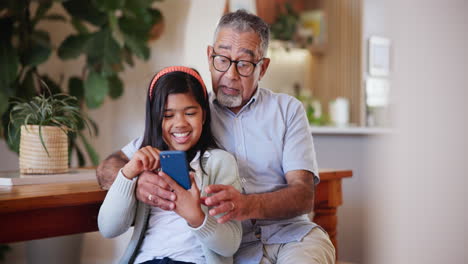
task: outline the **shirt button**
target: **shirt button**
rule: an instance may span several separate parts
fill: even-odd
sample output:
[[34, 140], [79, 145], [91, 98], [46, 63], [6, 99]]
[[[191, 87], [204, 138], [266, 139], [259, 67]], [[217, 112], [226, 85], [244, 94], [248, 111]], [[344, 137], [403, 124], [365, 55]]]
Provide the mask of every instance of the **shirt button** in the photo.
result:
[[254, 233], [256, 238], [259, 239], [261, 239], [261, 229], [258, 227], [257, 227]]

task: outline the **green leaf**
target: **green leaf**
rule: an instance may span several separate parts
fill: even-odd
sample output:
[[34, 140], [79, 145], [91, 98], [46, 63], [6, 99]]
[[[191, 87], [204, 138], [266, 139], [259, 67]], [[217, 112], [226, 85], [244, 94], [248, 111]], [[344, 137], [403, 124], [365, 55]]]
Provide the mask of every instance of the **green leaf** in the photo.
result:
[[49, 57], [51, 53], [51, 48], [35, 43], [32, 44], [34, 45], [23, 54], [22, 59], [23, 65], [28, 65], [26, 66], [34, 67], [45, 62]]
[[14, 93], [12, 85], [15, 80], [17, 80], [17, 77], [19, 65], [19, 59], [17, 55], [17, 50], [13, 47], [11, 43], [13, 31], [13, 26], [15, 22], [12, 17], [6, 17], [4, 18], [0, 18], [0, 59], [0, 90], [8, 96], [12, 96]]
[[92, 164], [95, 166], [99, 165], [99, 163], [100, 159], [98, 154], [93, 147], [87, 140], [85, 136], [81, 133], [79, 132], [78, 134], [84, 145], [89, 157], [90, 157]]
[[134, 18], [138, 18], [148, 23], [151, 21], [151, 14], [148, 13], [148, 9], [152, 4], [153, 0], [129, 0], [125, 2], [125, 8], [122, 10], [126, 11], [125, 14], [126, 16]]
[[6, 134], [8, 134], [7, 139], [7, 144], [10, 150], [16, 153], [19, 153], [20, 139], [20, 132], [19, 134], [20, 129], [15, 127], [14, 128], [10, 128], [10, 130], [7, 130]]
[[41, 1], [36, 11], [34, 18], [33, 17], [32, 22], [33, 26], [35, 24], [44, 17], [45, 13], [50, 9], [52, 5], [52, 1]]
[[[93, 0], [93, 4], [101, 11], [107, 12], [108, 11], [114, 11], [123, 7], [125, 0]], [[133, 1], [131, 0], [130, 0], [128, 1]]]
[[118, 44], [112, 36], [111, 31], [107, 28], [103, 28], [102, 30], [97, 32], [92, 35], [88, 43], [87, 50], [88, 59], [87, 61], [90, 66], [106, 75], [113, 75], [115, 71], [111, 68], [113, 64], [119, 64], [121, 60], [120, 53], [120, 48]]
[[118, 23], [118, 19], [116, 15], [114, 14], [109, 14], [109, 25], [112, 32], [112, 35], [115, 40], [116, 40], [120, 47], [123, 47], [125, 43], [124, 42], [124, 38], [122, 33], [120, 30]]
[[63, 6], [68, 13], [73, 17], [84, 20], [92, 24], [97, 26], [101, 26], [107, 22], [107, 17], [105, 13], [98, 10], [94, 5], [92, 0], [69, 0], [62, 3]]
[[36, 95], [36, 91], [34, 77], [34, 72], [33, 70], [29, 70], [25, 75], [24, 79], [22, 81], [19, 86], [15, 95], [16, 97], [23, 98], [28, 100], [35, 96]]
[[71, 35], [66, 38], [61, 44], [57, 52], [59, 57], [64, 60], [68, 59], [72, 59], [77, 57], [86, 51], [88, 41], [90, 37], [89, 35], [85, 35], [81, 34], [79, 35]]
[[76, 147], [75, 140], [76, 142], [76, 133], [74, 132], [69, 132], [68, 135], [68, 159], [69, 167], [71, 164], [73, 151]]
[[92, 130], [93, 128], [94, 135], [99, 136], [99, 128], [97, 124], [93, 119], [89, 118], [88, 120], [91, 125]]
[[0, 86], [6, 95], [11, 96], [12, 94], [12, 90], [10, 86], [15, 80], [17, 77], [19, 60], [17, 56], [16, 50], [12, 47], [10, 43], [3, 39], [1, 39], [0, 42]]
[[[43, 75], [39, 77], [43, 80], [43, 84], [41, 81], [41, 87], [40, 92], [43, 93], [45, 89], [46, 90], [50, 91], [51, 94], [59, 94], [63, 93], [63, 92], [59, 84], [58, 84], [52, 79], [48, 76], [47, 75]], [[44, 82], [47, 87], [48, 88], [44, 87], [44, 84]]]
[[139, 18], [131, 18], [123, 17], [119, 19], [119, 26], [121, 30], [124, 34], [128, 36], [132, 36], [132, 37], [142, 41], [146, 41], [148, 38], [148, 34], [153, 24], [152, 23], [152, 18], [149, 19], [149, 21], [144, 21], [143, 19]]
[[42, 131], [42, 127], [43, 126], [39, 125], [39, 136], [41, 143], [41, 144], [46, 152], [48, 157], [50, 157], [50, 154], [45, 144], [43, 137]]
[[86, 163], [85, 160], [84, 156], [81, 150], [78, 146], [78, 144], [77, 146], [75, 143], [74, 148], [76, 151], [77, 156], [78, 160], [78, 164], [80, 168], [81, 167], [85, 166]]
[[151, 27], [152, 24], [148, 24], [142, 23], [142, 19], [133, 19], [124, 17], [124, 18], [119, 19], [119, 25], [122, 32], [123, 33], [126, 46], [138, 57], [144, 60], [148, 59], [150, 54], [150, 50], [147, 45], [147, 41]]
[[[0, 117], [8, 108], [8, 97], [0, 88]], [[1, 132], [0, 135], [1, 137]]]
[[140, 41], [130, 36], [125, 35], [125, 42], [127, 47], [138, 57], [144, 60], [148, 60], [150, 55], [150, 49], [146, 46], [146, 42], [142, 41]]
[[76, 77], [71, 77], [69, 80], [68, 84], [69, 92], [70, 95], [75, 96], [80, 102], [84, 97], [84, 91], [83, 82], [80, 78]]
[[31, 40], [35, 43], [42, 46], [47, 47], [51, 47], [50, 35], [49, 34], [47, 31], [40, 30], [36, 30], [32, 32], [31, 36]]
[[127, 64], [133, 67], [134, 65], [134, 63], [132, 53], [128, 47], [124, 47], [124, 49], [122, 49], [122, 55], [124, 59]]
[[89, 32], [85, 25], [78, 19], [73, 17], [71, 21], [72, 24], [76, 31], [80, 34], [88, 34]]
[[10, 123], [10, 116], [8, 112], [7, 112], [3, 114], [2, 119], [2, 123], [4, 130], [4, 135], [8, 146], [10, 150], [16, 153], [19, 153], [20, 135], [19, 130], [20, 132], [20, 127]]
[[109, 84], [109, 94], [112, 99], [115, 99], [119, 97], [123, 94], [123, 84], [120, 78], [116, 75], [115, 75], [108, 78]]
[[24, 52], [21, 56], [23, 64], [29, 66], [34, 67], [45, 62], [49, 57], [51, 53], [50, 37], [48, 32], [41, 30], [34, 30], [31, 35], [31, 45], [29, 49]]
[[86, 103], [89, 108], [96, 108], [100, 106], [103, 102], [105, 97], [108, 93], [109, 87], [107, 79], [95, 72], [91, 71], [88, 76], [88, 77], [84, 83], [85, 97]]

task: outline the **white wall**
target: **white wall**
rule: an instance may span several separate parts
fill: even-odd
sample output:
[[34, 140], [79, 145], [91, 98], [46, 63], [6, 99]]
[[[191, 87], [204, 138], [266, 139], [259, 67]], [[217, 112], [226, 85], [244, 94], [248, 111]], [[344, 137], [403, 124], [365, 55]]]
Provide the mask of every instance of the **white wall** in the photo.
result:
[[372, 36], [388, 37], [389, 34], [388, 15], [384, 4], [386, 0], [364, 0], [363, 5], [362, 36], [362, 68], [363, 76], [366, 77], [368, 70], [368, 39]]
[[369, 197], [368, 201], [369, 213], [366, 220], [368, 223], [366, 263], [466, 263], [468, 259], [467, 244], [468, 232], [465, 227], [468, 222], [466, 189], [468, 181], [467, 175], [468, 167], [468, 106], [466, 102], [468, 95], [467, 85], [468, 81], [468, 19], [468, 2], [463, 0], [441, 1], [431, 0], [427, 1], [416, 0], [412, 1], [389, 1], [385, 4], [390, 20], [390, 35], [394, 46], [393, 89], [397, 99], [394, 120], [397, 128], [394, 136], [383, 142], [380, 149], [385, 149], [385, 155], [372, 159], [377, 177], [372, 177], [368, 183]]
[[368, 158], [374, 154], [369, 152], [371, 147], [381, 136], [371, 135], [314, 135], [314, 139], [319, 167], [324, 168], [349, 169], [353, 170], [353, 177], [342, 179], [343, 204], [338, 209], [338, 234], [337, 238], [338, 242], [338, 259], [355, 263], [362, 263], [365, 250], [364, 246], [366, 225], [365, 221], [368, 210], [365, 203], [366, 199], [367, 183], [374, 175], [368, 170]]
[[309, 51], [305, 49], [292, 48], [287, 50], [283, 47], [271, 47], [276, 44], [272, 44], [269, 49], [267, 55], [271, 60], [268, 69], [264, 77], [260, 82], [260, 86], [276, 92], [280, 92], [287, 93], [291, 95], [295, 95], [294, 86], [297, 84], [300, 88], [303, 95], [310, 95], [311, 87], [309, 74], [310, 76], [311, 69], [310, 68], [312, 57]]

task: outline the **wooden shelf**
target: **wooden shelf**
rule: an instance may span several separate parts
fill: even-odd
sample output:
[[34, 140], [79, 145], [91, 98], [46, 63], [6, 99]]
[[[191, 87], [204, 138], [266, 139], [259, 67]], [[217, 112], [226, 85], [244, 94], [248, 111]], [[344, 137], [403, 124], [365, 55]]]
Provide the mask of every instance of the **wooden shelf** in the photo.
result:
[[325, 54], [327, 49], [327, 45], [325, 44], [314, 44], [307, 46], [307, 48], [311, 54], [319, 55], [323, 55]]
[[325, 44], [314, 44], [305, 46], [299, 45], [296, 43], [292, 41], [275, 40], [271, 40], [270, 47], [273, 49], [278, 48], [282, 48], [286, 50], [291, 49], [301, 49], [308, 50], [311, 54], [316, 55], [323, 55], [325, 54], [327, 49], [327, 45]]
[[363, 127], [353, 126], [343, 127], [321, 126], [311, 126], [309, 130], [314, 135], [355, 135], [359, 136], [384, 135], [390, 135], [394, 133], [394, 131], [392, 128], [376, 127]]

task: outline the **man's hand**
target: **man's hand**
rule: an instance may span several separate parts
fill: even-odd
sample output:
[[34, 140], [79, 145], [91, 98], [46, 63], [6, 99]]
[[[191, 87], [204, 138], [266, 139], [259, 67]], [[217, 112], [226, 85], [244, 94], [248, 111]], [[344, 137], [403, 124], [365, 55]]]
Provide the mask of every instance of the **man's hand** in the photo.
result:
[[311, 172], [302, 170], [288, 171], [285, 176], [288, 184], [287, 187], [271, 192], [252, 194], [242, 194], [233, 187], [222, 185], [210, 185], [206, 187], [205, 191], [213, 196], [202, 198], [206, 205], [214, 207], [209, 211], [210, 215], [217, 215], [223, 213], [227, 214], [218, 219], [218, 223], [223, 223], [233, 219], [237, 220], [254, 219], [286, 219], [308, 213], [313, 209], [314, 199], [314, 176]]
[[233, 219], [241, 221], [242, 220], [249, 219], [249, 212], [251, 212], [253, 204], [249, 202], [248, 196], [242, 194], [237, 190], [233, 187], [229, 185], [210, 185], [205, 188], [206, 194], [214, 194], [209, 197], [201, 197], [204, 204], [213, 208], [209, 210], [209, 214], [213, 216], [220, 214], [227, 213], [221, 217], [216, 221], [219, 223], [224, 223], [229, 221]]
[[129, 160], [125, 154], [121, 151], [117, 151], [109, 156], [103, 161], [99, 165], [96, 171], [97, 180], [102, 189], [108, 190], [114, 181], [119, 171]]
[[164, 210], [173, 210], [175, 207], [176, 194], [173, 192], [171, 192], [171, 187], [163, 178], [159, 176], [155, 173], [149, 171], [145, 171], [140, 174], [138, 179], [136, 191], [136, 195], [137, 199], [143, 202], [152, 206], [158, 207]]

